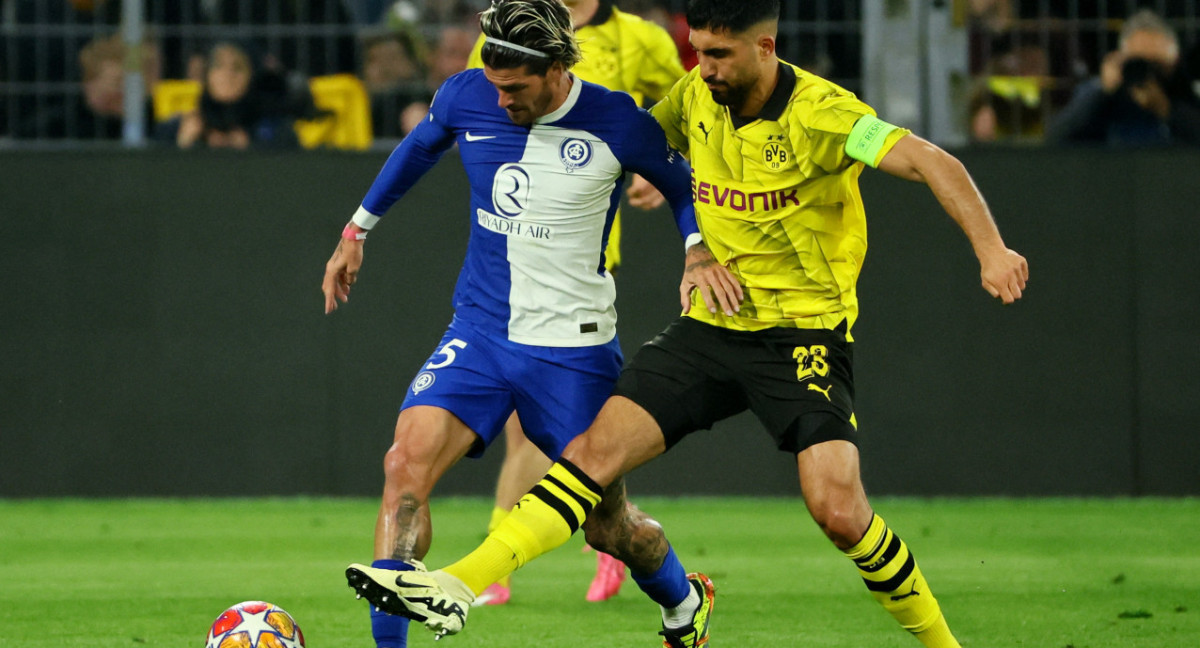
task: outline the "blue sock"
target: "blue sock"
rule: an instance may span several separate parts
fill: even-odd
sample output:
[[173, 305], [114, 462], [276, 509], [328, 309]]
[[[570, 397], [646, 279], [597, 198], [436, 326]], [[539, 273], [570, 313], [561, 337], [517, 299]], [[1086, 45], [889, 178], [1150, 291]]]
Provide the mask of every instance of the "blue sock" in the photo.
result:
[[[372, 632], [377, 648], [406, 648], [409, 620], [405, 617], [388, 614], [377, 609], [373, 606], [369, 606], [372, 626]], [[401, 560], [380, 559], [373, 562], [371, 567], [394, 570], [407, 571], [413, 570], [412, 566]]]
[[687, 579], [685, 570], [674, 552], [673, 547], [669, 547], [668, 553], [659, 569], [651, 574], [641, 574], [631, 571], [632, 578], [648, 596], [662, 607], [673, 608], [682, 603], [692, 591], [692, 587]]

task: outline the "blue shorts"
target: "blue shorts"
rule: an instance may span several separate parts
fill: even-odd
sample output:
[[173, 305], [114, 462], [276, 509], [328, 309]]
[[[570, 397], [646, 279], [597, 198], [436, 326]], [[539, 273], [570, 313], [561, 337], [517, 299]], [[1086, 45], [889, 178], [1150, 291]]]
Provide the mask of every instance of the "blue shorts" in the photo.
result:
[[557, 459], [567, 444], [589, 426], [607, 399], [620, 372], [623, 359], [616, 337], [607, 344], [585, 347], [547, 347], [518, 344], [480, 331], [455, 318], [432, 355], [411, 383], [401, 409], [417, 406], [433, 406], [447, 410], [464, 422], [479, 438], [467, 455], [477, 458], [500, 433], [507, 418], [515, 410], [529, 439], [551, 459]]

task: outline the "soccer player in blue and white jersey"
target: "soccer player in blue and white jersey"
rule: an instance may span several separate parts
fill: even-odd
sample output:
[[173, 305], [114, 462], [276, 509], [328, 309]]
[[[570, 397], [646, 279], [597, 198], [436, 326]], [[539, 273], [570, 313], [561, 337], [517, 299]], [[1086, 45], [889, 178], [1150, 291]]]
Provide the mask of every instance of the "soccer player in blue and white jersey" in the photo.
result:
[[[427, 118], [392, 154], [362, 202], [327, 265], [323, 285], [327, 314], [345, 300], [361, 266], [365, 236], [447, 148], [457, 143], [471, 186], [470, 241], [454, 295], [455, 315], [439, 346], [410, 384], [385, 461], [385, 487], [375, 533], [375, 563], [351, 566], [346, 573], [351, 585], [374, 605], [372, 628], [378, 647], [405, 646], [408, 615], [437, 630], [458, 631], [469, 608], [457, 604], [415, 615], [401, 604], [395, 590], [430, 577], [418, 563], [430, 546], [429, 494], [440, 476], [463, 455], [480, 455], [515, 409], [524, 423], [528, 437], [549, 457], [558, 458], [566, 444], [588, 426], [610, 393], [623, 362], [615, 332], [614, 284], [604, 265], [603, 252], [626, 172], [637, 172], [655, 184], [669, 200], [687, 251], [680, 304], [697, 288], [713, 307], [732, 313], [741, 289], [700, 240], [691, 202], [690, 167], [668, 146], [662, 129], [626, 95], [578, 80], [568, 70], [580, 58], [566, 7], [558, 0], [497, 0], [480, 20], [488, 42], [482, 52], [485, 67], [454, 75], [438, 91]], [[654, 548], [637, 536], [598, 545], [629, 565], [635, 581], [662, 607], [664, 630], [707, 639], [707, 622], [713, 599], [711, 580], [685, 571], [656, 531]], [[595, 508], [600, 515], [648, 517], [625, 502], [623, 484], [611, 484], [621, 510], [607, 511], [598, 498], [573, 500], [566, 504], [584, 517]], [[460, 582], [460, 599], [468, 602], [491, 583]], [[574, 483], [569, 464], [558, 464], [561, 479]]]
[[[695, 208], [708, 249], [737, 276], [746, 296], [735, 313], [710, 311], [700, 300], [635, 354], [592, 426], [568, 445], [559, 461], [570, 461], [570, 473], [555, 466], [476, 550], [432, 574], [432, 582], [494, 580], [558, 545], [583, 522], [568, 501], [620, 496], [602, 489], [634, 468], [671, 449], [686, 436], [745, 410], [753, 412], [780, 450], [793, 456], [807, 511], [838, 550], [854, 564], [869, 593], [898, 624], [926, 648], [960, 648], [917, 561], [907, 544], [872, 507], [861, 481], [854, 399], [852, 330], [859, 311], [856, 284], [867, 247], [866, 213], [857, 181], [867, 166], [926, 185], [966, 236], [978, 260], [982, 288], [1008, 305], [1022, 298], [1030, 274], [1026, 259], [1006, 245], [984, 200], [962, 163], [940, 148], [877, 117], [874, 110], [837, 85], [777, 59], [776, 46], [781, 0], [688, 0], [687, 19], [699, 63], [651, 111], [676, 147], [688, 155], [695, 175]], [[413, 587], [401, 590], [412, 608], [446, 607], [458, 600], [449, 588]], [[613, 519], [592, 517], [587, 536], [641, 532], [635, 520], [614, 519], [626, 529], [595, 529]], [[696, 645], [667, 634], [666, 643], [673, 648]]]

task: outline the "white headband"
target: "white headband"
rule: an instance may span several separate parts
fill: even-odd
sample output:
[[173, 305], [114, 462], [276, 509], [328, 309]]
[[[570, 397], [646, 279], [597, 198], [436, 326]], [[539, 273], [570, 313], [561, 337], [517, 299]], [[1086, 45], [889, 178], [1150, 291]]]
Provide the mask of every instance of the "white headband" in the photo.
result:
[[485, 42], [491, 43], [499, 46], [508, 48], [529, 55], [544, 58], [550, 58], [548, 54], [507, 41], [485, 35]]

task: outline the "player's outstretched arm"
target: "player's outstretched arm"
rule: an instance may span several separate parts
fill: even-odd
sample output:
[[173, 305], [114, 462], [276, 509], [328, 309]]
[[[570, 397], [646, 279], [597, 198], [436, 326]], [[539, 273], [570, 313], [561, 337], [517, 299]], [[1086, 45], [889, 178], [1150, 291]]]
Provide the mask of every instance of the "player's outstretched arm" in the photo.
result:
[[725, 314], [730, 316], [739, 311], [743, 295], [742, 287], [732, 273], [718, 262], [704, 243], [700, 242], [690, 246], [687, 250], [683, 277], [680, 286], [681, 307], [685, 313], [690, 308], [690, 295], [693, 290], [698, 290], [710, 312], [716, 313], [718, 305]]
[[981, 279], [983, 288], [994, 297], [1001, 299], [1004, 304], [1010, 304], [1021, 298], [1029, 277], [1028, 263], [1025, 258], [1005, 246], [984, 199], [965, 168], [959, 160], [939, 147], [915, 135], [906, 135], [899, 140], [879, 163], [878, 168], [898, 177], [927, 184], [948, 214], [956, 221], [968, 238], [981, 265]]
[[365, 234], [365, 230], [353, 223], [349, 223], [332, 255], [326, 264], [322, 287], [325, 303], [325, 314], [329, 314], [338, 308], [337, 301], [348, 302], [349, 289], [355, 282], [363, 261], [363, 251], [365, 239], [357, 238], [347, 238], [345, 231], [351, 232], [356, 235]]

